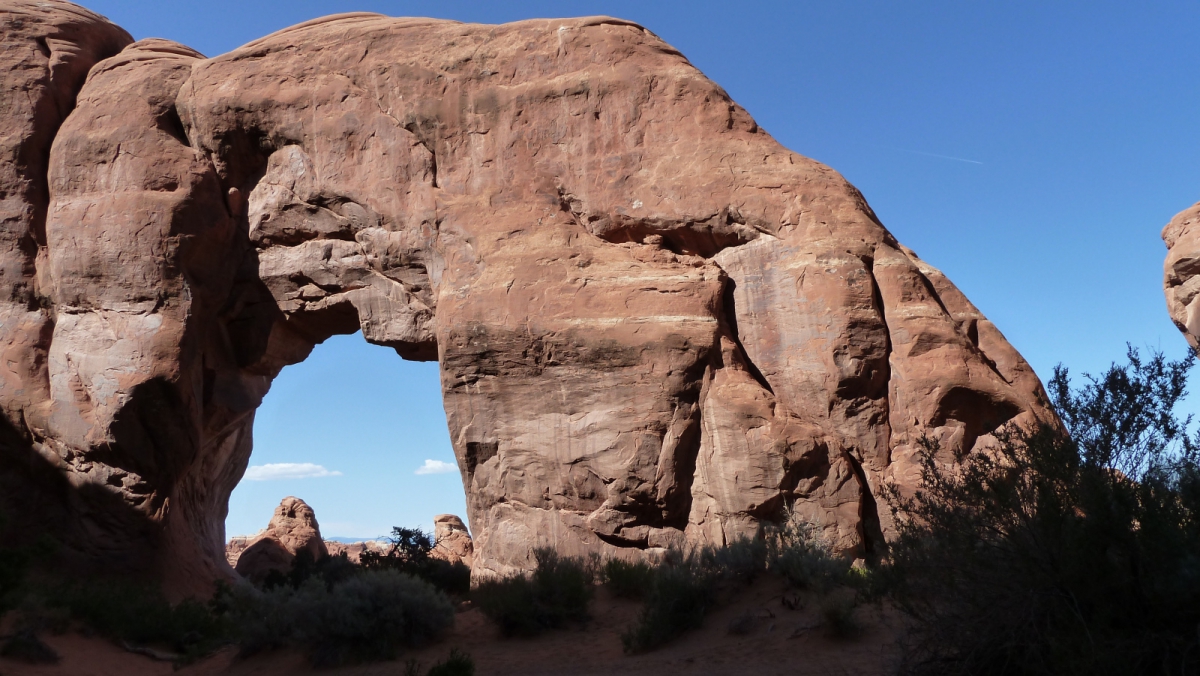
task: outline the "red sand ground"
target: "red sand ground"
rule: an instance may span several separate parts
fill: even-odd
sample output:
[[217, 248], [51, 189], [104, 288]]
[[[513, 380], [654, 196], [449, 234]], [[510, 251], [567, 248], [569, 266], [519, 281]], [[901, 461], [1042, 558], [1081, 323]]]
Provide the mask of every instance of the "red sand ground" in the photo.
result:
[[[406, 660], [417, 659], [423, 672], [456, 648], [474, 657], [478, 676], [522, 674], [532, 676], [567, 674], [592, 675], [753, 675], [882, 676], [896, 658], [897, 619], [893, 613], [868, 605], [857, 610], [863, 633], [851, 640], [832, 639], [818, 625], [817, 599], [800, 594], [801, 607], [792, 611], [781, 602], [786, 592], [779, 580], [764, 578], [708, 616], [703, 627], [650, 654], [634, 656], [624, 655], [619, 635], [637, 618], [638, 603], [610, 598], [603, 589], [598, 590], [588, 627], [549, 632], [535, 639], [501, 639], [494, 625], [476, 609], [458, 613], [455, 626], [438, 644], [405, 654], [397, 661], [314, 671], [297, 652], [276, 652], [238, 661], [230, 649], [183, 669], [128, 652], [104, 640], [72, 634], [42, 637], [63, 656], [57, 665], [31, 666], [0, 658], [0, 676], [279, 676], [314, 673], [335, 676], [404, 675]], [[729, 633], [730, 622], [748, 613], [754, 617], [750, 633], [740, 636]]]

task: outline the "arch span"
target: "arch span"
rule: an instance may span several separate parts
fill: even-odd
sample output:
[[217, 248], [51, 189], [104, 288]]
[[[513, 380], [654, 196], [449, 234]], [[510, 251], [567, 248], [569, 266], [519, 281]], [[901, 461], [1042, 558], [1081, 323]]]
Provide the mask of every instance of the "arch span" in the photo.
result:
[[96, 65], [49, 153], [49, 216], [32, 283], [54, 317], [52, 331], [30, 338], [50, 355], [36, 374], [50, 391], [33, 403], [4, 403], [15, 428], [74, 486], [88, 486], [141, 519], [140, 535], [118, 524], [120, 551], [102, 550], [106, 526], [79, 536], [91, 554], [154, 561], [167, 584], [182, 588], [224, 574], [221, 544], [225, 500], [245, 469], [253, 411], [273, 376], [331, 334], [356, 331], [410, 359], [438, 359], [449, 428], [467, 495], [480, 573], [526, 569], [533, 545], [619, 556], [649, 556], [667, 546], [723, 541], [749, 533], [790, 506], [821, 522], [837, 547], [866, 554], [892, 527], [874, 499], [884, 481], [912, 482], [916, 439], [930, 433], [952, 448], [989, 442], [989, 432], [1007, 420], [1049, 417], [1040, 383], [1023, 359], [943, 275], [894, 240], [855, 189], [833, 170], [783, 148], [678, 52], [639, 25], [604, 17], [481, 25], [354, 14], [308, 22], [209, 60], [167, 41], [145, 40]]

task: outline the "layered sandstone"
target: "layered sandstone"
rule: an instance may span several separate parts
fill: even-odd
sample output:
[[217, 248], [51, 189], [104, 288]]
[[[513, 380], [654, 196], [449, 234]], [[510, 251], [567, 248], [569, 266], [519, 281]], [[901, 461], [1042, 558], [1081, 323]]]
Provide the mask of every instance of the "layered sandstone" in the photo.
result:
[[[95, 527], [79, 536], [84, 554], [153, 564], [171, 586], [188, 589], [225, 571], [222, 525], [228, 496], [248, 462], [253, 413], [273, 377], [331, 335], [356, 331], [408, 359], [439, 360], [447, 419], [467, 496], [477, 573], [504, 573], [529, 567], [533, 546], [637, 558], [673, 545], [729, 541], [792, 508], [821, 523], [838, 549], [869, 556], [892, 527], [878, 497], [886, 481], [912, 485], [919, 437], [938, 438], [946, 454], [988, 443], [999, 424], [1051, 418], [1038, 378], [1002, 335], [944, 276], [890, 236], [858, 192], [835, 171], [783, 148], [675, 50], [639, 25], [606, 17], [526, 21], [497, 27], [351, 13], [307, 22], [210, 60], [165, 41], [141, 41], [94, 66], [62, 128], [30, 122], [4, 138], [48, 134], [31, 165], [6, 164], [2, 176], [48, 176], [48, 191], [22, 193], [30, 214], [49, 213], [42, 241], [33, 232], [3, 260], [28, 297], [8, 331], [3, 407], [13, 428], [11, 448], [65, 488], [37, 490], [64, 515], [97, 514]], [[127, 36], [91, 18], [78, 43], [123, 46]], [[36, 53], [42, 27], [7, 32], [5, 49]], [[81, 11], [65, 2], [5, 3], [6, 18], [33, 5], [65, 17]], [[32, 75], [4, 74], [9, 99]], [[28, 71], [45, 80], [51, 66], [46, 58]]]

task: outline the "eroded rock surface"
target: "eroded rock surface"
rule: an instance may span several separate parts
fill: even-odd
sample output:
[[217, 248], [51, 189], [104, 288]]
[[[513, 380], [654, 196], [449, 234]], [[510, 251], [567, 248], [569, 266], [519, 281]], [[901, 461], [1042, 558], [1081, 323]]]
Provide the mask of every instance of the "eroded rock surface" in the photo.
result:
[[453, 563], [462, 563], [469, 567], [474, 563], [474, 550], [472, 538], [466, 526], [459, 516], [448, 514], [441, 514], [434, 517], [434, 537], [435, 545], [430, 554], [433, 558], [437, 558]]
[[[837, 548], [868, 557], [892, 527], [877, 498], [885, 481], [913, 484], [917, 439], [930, 434], [950, 453], [980, 444], [1003, 422], [1051, 419], [1039, 380], [1001, 334], [943, 275], [893, 239], [858, 192], [835, 171], [783, 148], [678, 52], [638, 25], [606, 17], [528, 21], [496, 26], [353, 13], [307, 22], [210, 60], [166, 41], [141, 41], [93, 67], [86, 84], [71, 80], [80, 102], [62, 125], [14, 127], [16, 137], [55, 136], [23, 170], [6, 155], [3, 176], [46, 172], [48, 191], [23, 193], [28, 213], [49, 212], [44, 237], [2, 255], [29, 299], [3, 324], [12, 358], [3, 395], [16, 447], [31, 448], [70, 489], [46, 498], [71, 515], [83, 489], [111, 502], [80, 547], [103, 557], [155, 562], [170, 586], [185, 588], [225, 571], [222, 525], [228, 496], [248, 462], [253, 412], [274, 376], [331, 335], [356, 331], [410, 359], [439, 360], [446, 413], [474, 527], [474, 571], [501, 574], [530, 567], [533, 546], [634, 557], [689, 543], [721, 542], [749, 534], [790, 507], [821, 523]], [[85, 43], [125, 46], [119, 28], [91, 19]], [[37, 33], [8, 31], [4, 47], [37, 53]], [[5, 21], [28, 5], [68, 15], [73, 4], [3, 2]], [[19, 73], [4, 75], [8, 96], [22, 86]]]
[[385, 540], [370, 540], [346, 543], [326, 540], [325, 544], [331, 556], [340, 556], [344, 554], [351, 562], [358, 563], [364, 553], [370, 552], [374, 554], [385, 555], [392, 549], [389, 542]]
[[290, 571], [297, 555], [306, 551], [312, 561], [319, 561], [330, 554], [321, 535], [315, 514], [311, 507], [301, 499], [289, 496], [283, 499], [275, 511], [266, 529], [243, 542], [230, 542], [226, 550], [227, 558], [238, 574], [260, 584], [272, 570], [285, 573]]
[[1162, 237], [1169, 251], [1164, 264], [1164, 289], [1169, 315], [1194, 349], [1200, 349], [1200, 202], [1176, 215], [1163, 229]]

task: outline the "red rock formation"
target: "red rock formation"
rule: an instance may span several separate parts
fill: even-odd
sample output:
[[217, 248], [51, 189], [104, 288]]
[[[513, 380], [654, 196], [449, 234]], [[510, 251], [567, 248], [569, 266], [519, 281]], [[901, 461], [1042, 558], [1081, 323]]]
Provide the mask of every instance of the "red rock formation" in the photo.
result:
[[[26, 270], [33, 315], [56, 319], [13, 329], [7, 349], [43, 350], [42, 376], [16, 374], [3, 396], [17, 437], [37, 448], [77, 492], [84, 486], [113, 503], [81, 548], [100, 557], [155, 561], [170, 586], [183, 588], [221, 573], [225, 500], [248, 462], [253, 411], [275, 375], [330, 335], [356, 331], [410, 359], [439, 359], [448, 420], [475, 530], [475, 570], [501, 574], [531, 566], [531, 548], [550, 544], [567, 553], [633, 553], [747, 535], [790, 505], [821, 523], [839, 548], [868, 555], [891, 527], [877, 499], [884, 481], [913, 482], [916, 441], [924, 433], [942, 440], [947, 453], [986, 442], [1000, 423], [1050, 417], [1039, 382], [1023, 359], [943, 275], [894, 240], [855, 189], [833, 170], [783, 148], [674, 49], [636, 24], [609, 18], [525, 21], [496, 27], [353, 13], [307, 22], [209, 60], [162, 41], [144, 41], [94, 68], [50, 153], [47, 238], [27, 260], [9, 253], [2, 268]], [[5, 48], [35, 50], [35, 32], [9, 34]], [[42, 410], [17, 397], [41, 387]]]
[[369, 551], [376, 554], [385, 555], [390, 551], [391, 547], [387, 541], [379, 540], [372, 540], [346, 543], [326, 540], [325, 544], [331, 556], [339, 556], [345, 554], [350, 561], [357, 563], [363, 554]]
[[1164, 264], [1164, 289], [1169, 313], [1176, 325], [1194, 349], [1200, 348], [1200, 202], [1176, 215], [1163, 229], [1162, 237], [1169, 251]]
[[265, 530], [255, 536], [236, 543], [231, 541], [226, 550], [226, 558], [240, 575], [255, 582], [262, 582], [271, 571], [287, 572], [291, 570], [295, 558], [301, 551], [306, 551], [314, 562], [329, 556], [326, 544], [321, 536], [314, 510], [301, 499], [289, 496], [283, 499]]
[[[324, 545], [329, 556], [340, 556], [344, 554], [351, 561], [357, 563], [365, 552], [369, 551], [380, 554], [386, 554], [390, 549], [390, 544], [382, 540], [373, 540], [353, 542], [348, 543], [330, 540], [324, 540]], [[225, 553], [228, 564], [232, 567], [236, 567], [241, 556], [251, 544], [257, 542], [265, 530], [253, 536], [236, 536], [229, 539], [226, 545]]]
[[[46, 223], [49, 200], [47, 173], [54, 136], [75, 105], [76, 96], [94, 64], [121, 51], [133, 38], [100, 16], [69, 3], [6, 0], [0, 4], [0, 43], [0, 110], [4, 116], [0, 136], [0, 355], [0, 507], [8, 518], [10, 542], [30, 542], [43, 534], [54, 534], [64, 543], [67, 556], [92, 566], [153, 567], [152, 556], [121, 556], [138, 540], [146, 537], [122, 500], [113, 500], [103, 481], [91, 482], [47, 443], [46, 419], [53, 404], [47, 358], [56, 321], [45, 276], [38, 273], [46, 268]], [[104, 537], [115, 536], [111, 548], [105, 546]], [[104, 557], [90, 556], [106, 549]]]
[[473, 542], [468, 530], [460, 517], [449, 514], [441, 514], [434, 517], [434, 537], [435, 545], [430, 554], [433, 558], [437, 558], [453, 563], [462, 563], [470, 567], [474, 560], [474, 553]]

